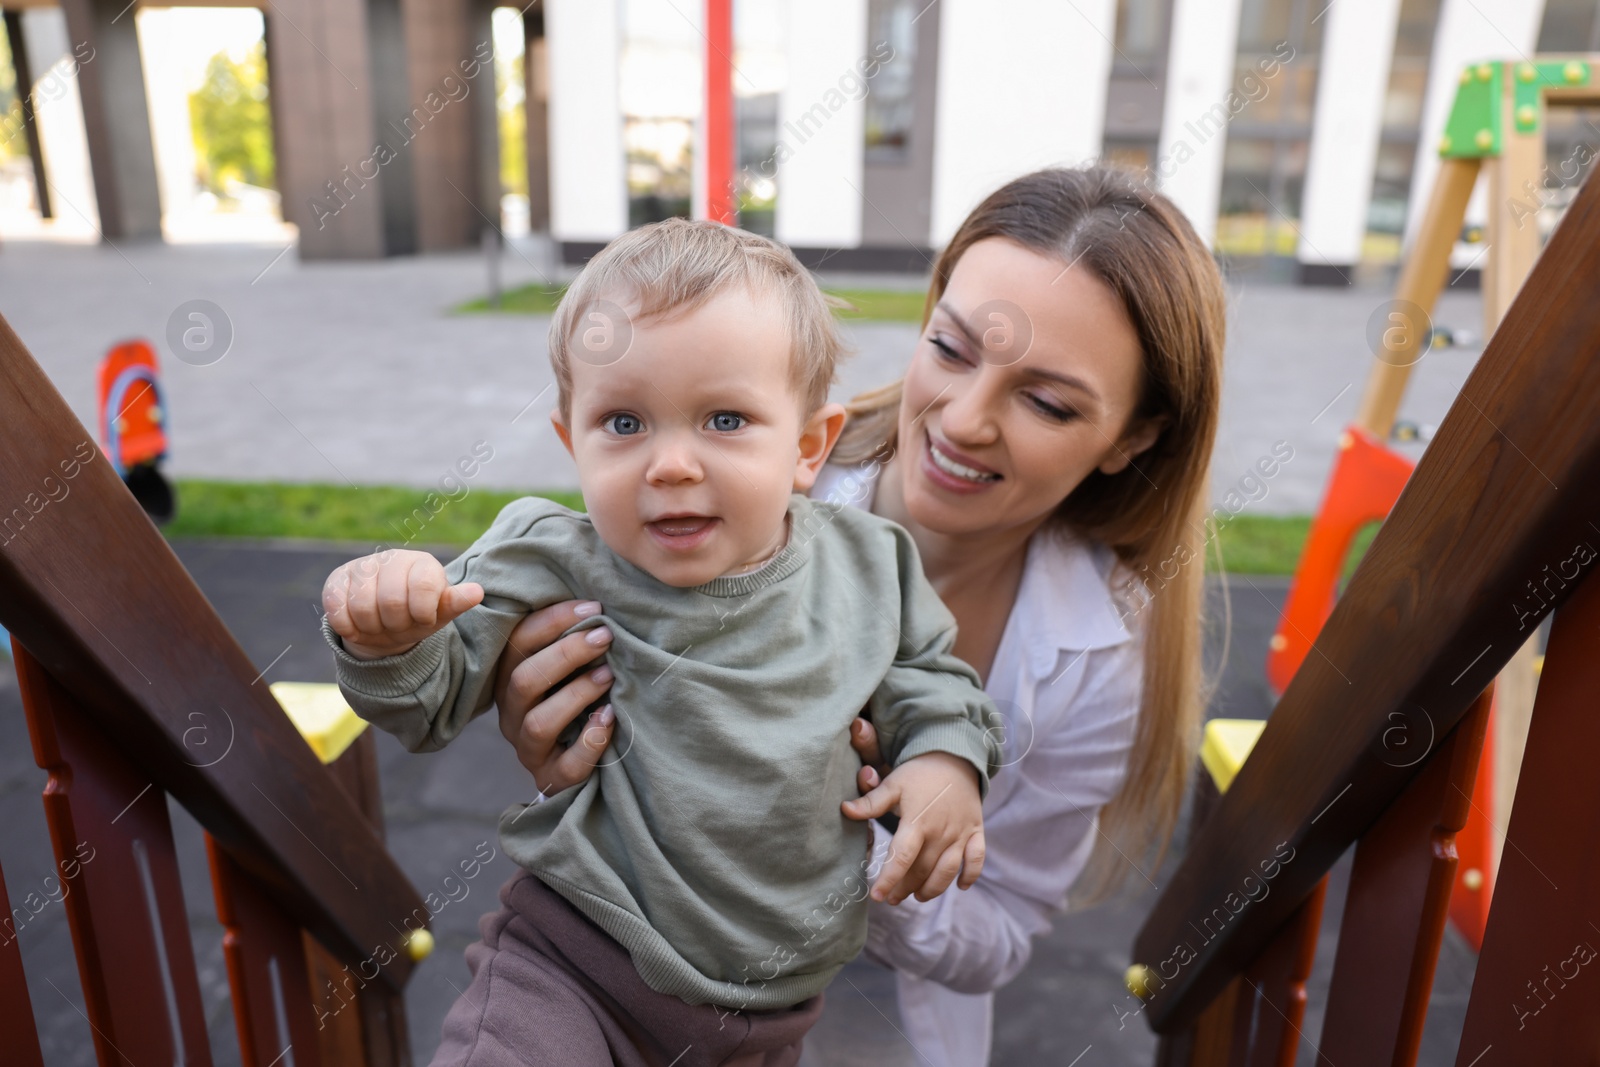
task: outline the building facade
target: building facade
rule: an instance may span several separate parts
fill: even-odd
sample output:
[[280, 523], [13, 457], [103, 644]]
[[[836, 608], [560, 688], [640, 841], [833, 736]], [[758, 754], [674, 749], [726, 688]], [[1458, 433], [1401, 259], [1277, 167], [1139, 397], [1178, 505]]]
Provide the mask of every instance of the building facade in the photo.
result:
[[[1395, 261], [1438, 166], [1434, 149], [1464, 63], [1545, 53], [1600, 53], [1600, 5], [1594, 0], [859, 0], [735, 0], [736, 187], [741, 224], [789, 243], [807, 263], [839, 269], [924, 271], [965, 214], [995, 185], [1035, 167], [1105, 158], [1140, 171], [1176, 201], [1219, 254], [1266, 261], [1305, 284], [1348, 284], [1361, 266]], [[264, 8], [279, 192], [305, 258], [368, 257], [467, 246], [500, 225], [500, 142], [490, 0], [277, 0]], [[703, 0], [541, 0], [518, 10], [522, 20], [527, 217], [577, 263], [628, 227], [665, 215], [704, 213], [699, 151], [704, 81]], [[42, 114], [42, 74], [81, 54], [75, 79], [101, 229], [108, 238], [159, 237], [161, 214], [134, 24], [121, 0], [8, 0], [13, 52]], [[1554, 160], [1600, 132], [1583, 111], [1551, 116], [1549, 153]]]

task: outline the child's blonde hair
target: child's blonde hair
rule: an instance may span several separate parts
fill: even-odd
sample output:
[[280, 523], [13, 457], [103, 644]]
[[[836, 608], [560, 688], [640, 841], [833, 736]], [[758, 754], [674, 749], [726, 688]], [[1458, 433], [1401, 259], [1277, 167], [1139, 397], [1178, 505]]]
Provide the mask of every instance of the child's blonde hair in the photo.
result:
[[825, 403], [844, 351], [830, 303], [809, 273], [786, 247], [764, 237], [714, 222], [671, 218], [639, 227], [615, 239], [589, 261], [560, 300], [550, 327], [549, 348], [562, 416], [570, 416], [573, 339], [602, 301], [609, 301], [635, 322], [691, 312], [718, 294], [741, 284], [752, 294], [769, 293], [783, 304], [791, 347], [791, 380], [808, 416]]

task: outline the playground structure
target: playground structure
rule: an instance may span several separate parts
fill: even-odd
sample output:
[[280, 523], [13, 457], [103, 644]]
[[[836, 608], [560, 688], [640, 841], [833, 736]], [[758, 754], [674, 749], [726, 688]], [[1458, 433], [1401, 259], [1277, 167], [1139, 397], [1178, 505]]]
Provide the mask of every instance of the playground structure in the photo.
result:
[[[1600, 182], [1586, 181], [1540, 255], [1537, 230], [1518, 214], [1542, 189], [1541, 102], [1595, 103], [1589, 57], [1469, 67], [1442, 149], [1446, 159], [1399, 290], [1405, 319], [1383, 351], [1333, 479], [1269, 669], [1285, 689], [1255, 744], [1218, 730], [1208, 741], [1206, 761], [1220, 792], [1136, 939], [1128, 983], [1162, 1042], [1158, 1063], [1173, 1066], [1293, 1064], [1303, 1037], [1316, 1043], [1319, 1063], [1413, 1065], [1458, 868], [1457, 836], [1481, 811], [1489, 768], [1480, 773], [1496, 676], [1517, 659], [1546, 615], [1555, 615], [1511, 796], [1495, 797], [1508, 826], [1457, 1059], [1458, 1067], [1587, 1061], [1600, 1042], [1600, 994], [1571, 983], [1598, 935], [1585, 918], [1600, 901], [1600, 784], [1587, 763], [1600, 740], [1593, 695], [1600, 690], [1600, 582], [1588, 580], [1600, 538], [1600, 318], [1591, 302], [1600, 278]], [[1491, 262], [1485, 274], [1485, 325], [1498, 327], [1428, 450], [1407, 480], [1383, 447], [1480, 165], [1491, 160]], [[1352, 843], [1356, 850], [1320, 1040], [1301, 1033], [1327, 873]], [[1338, 569], [1357, 526], [1388, 516], [1337, 605], [1332, 604]]]
[[[373, 735], [297, 729], [103, 454], [11, 330], [0, 319], [0, 416], [6, 428], [0, 483], [7, 509], [0, 521], [0, 624], [8, 628], [36, 762], [50, 773], [43, 800], [54, 853], [73, 889], [63, 900], [99, 1064], [211, 1063], [198, 979], [166, 804], [169, 793], [204, 825], [240, 1049], [246, 1066], [269, 1067], [291, 1050], [295, 1064], [410, 1064], [401, 989], [428, 947], [429, 910], [384, 847]], [[0, 1026], [7, 1065], [43, 1067], [17, 939], [0, 943]], [[286, 705], [303, 703], [306, 693], [279, 690]]]
[[[1267, 657], [1267, 679], [1280, 695], [1287, 687], [1333, 607], [1338, 580], [1359, 530], [1386, 517], [1411, 475], [1413, 463], [1384, 444], [1399, 431], [1395, 419], [1412, 369], [1438, 337], [1430, 316], [1450, 269], [1450, 256], [1464, 225], [1468, 202], [1480, 173], [1486, 172], [1492, 209], [1485, 228], [1483, 336], [1492, 336], [1540, 252], [1540, 213], [1546, 202], [1544, 137], [1547, 109], [1600, 103], [1595, 73], [1599, 55], [1474, 63], [1462, 70], [1456, 99], [1438, 146], [1442, 164], [1414, 245], [1372, 343], [1376, 358], [1354, 421], [1341, 436], [1337, 458]], [[1463, 870], [1452, 896], [1450, 917], [1474, 949], [1480, 948], [1533, 699], [1536, 671], [1536, 643], [1530, 638], [1502, 672], [1495, 689], [1471, 810], [1455, 840]], [[1570, 180], [1581, 170], [1569, 159], [1560, 166], [1561, 176]]]

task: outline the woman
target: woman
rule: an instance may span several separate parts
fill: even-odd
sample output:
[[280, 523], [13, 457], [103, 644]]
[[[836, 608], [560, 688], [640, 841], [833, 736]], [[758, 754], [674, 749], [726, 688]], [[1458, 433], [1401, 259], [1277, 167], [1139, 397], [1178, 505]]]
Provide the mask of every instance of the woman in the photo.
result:
[[[1200, 637], [1207, 474], [1217, 418], [1225, 321], [1225, 288], [1207, 248], [1172, 203], [1119, 170], [1098, 166], [1035, 172], [1004, 185], [972, 211], [935, 263], [921, 337], [903, 381], [858, 398], [828, 474], [813, 492], [890, 517], [912, 532], [927, 575], [959, 622], [956, 653], [976, 668], [1005, 719], [1006, 763], [984, 802], [987, 865], [973, 890], [871, 909], [867, 954], [896, 970], [906, 1036], [926, 1062], [956, 1065], [988, 1063], [993, 991], [1016, 975], [1070, 891], [1077, 902], [1100, 899], [1170, 837], [1195, 751], [1201, 705]], [[503, 658], [497, 695], [502, 729], [545, 796], [583, 780], [605, 753], [613, 729], [609, 709], [592, 714], [581, 743], [563, 749], [556, 737], [610, 682], [604, 666], [556, 686], [603, 650], [590, 632], [553, 640], [578, 619], [577, 606], [566, 603], [524, 619], [511, 643], [529, 659]], [[864, 720], [853, 738], [866, 763], [851, 818], [875, 818], [893, 807], [879, 786], [875, 737]]]

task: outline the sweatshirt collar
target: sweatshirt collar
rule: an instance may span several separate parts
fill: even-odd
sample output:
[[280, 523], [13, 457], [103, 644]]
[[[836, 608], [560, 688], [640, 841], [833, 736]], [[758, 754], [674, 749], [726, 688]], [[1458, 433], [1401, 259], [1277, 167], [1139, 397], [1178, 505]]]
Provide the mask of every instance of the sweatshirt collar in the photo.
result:
[[811, 527], [805, 521], [807, 513], [814, 506], [804, 497], [797, 494], [791, 496], [788, 513], [789, 532], [788, 541], [780, 551], [757, 569], [744, 574], [720, 576], [700, 585], [692, 587], [693, 591], [721, 598], [746, 596], [779, 582], [800, 568], [810, 556], [809, 545], [811, 538], [800, 534]]

